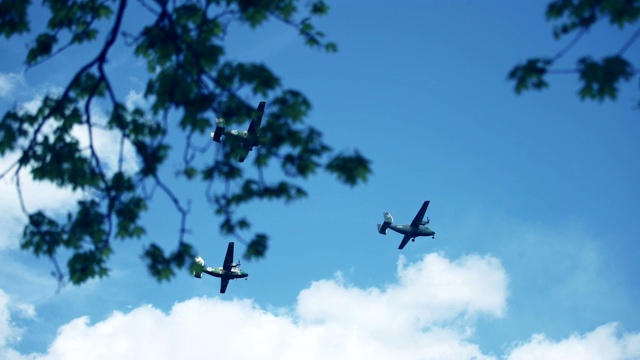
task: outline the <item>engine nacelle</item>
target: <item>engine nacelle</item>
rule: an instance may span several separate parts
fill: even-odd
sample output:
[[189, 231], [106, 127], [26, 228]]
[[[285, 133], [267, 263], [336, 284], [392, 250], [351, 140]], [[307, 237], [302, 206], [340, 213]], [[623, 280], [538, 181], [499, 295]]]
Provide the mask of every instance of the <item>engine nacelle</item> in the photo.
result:
[[391, 224], [393, 223], [393, 218], [389, 212], [385, 212], [384, 214], [383, 212], [384, 218], [384, 223]]
[[196, 257], [194, 260], [197, 265], [194, 266], [195, 270], [193, 272], [194, 277], [199, 278], [201, 278], [202, 271], [205, 263], [202, 257]]
[[244, 137], [242, 138], [247, 138], [248, 134], [248, 132], [247, 131], [231, 130], [230, 129], [229, 133], [235, 136]]

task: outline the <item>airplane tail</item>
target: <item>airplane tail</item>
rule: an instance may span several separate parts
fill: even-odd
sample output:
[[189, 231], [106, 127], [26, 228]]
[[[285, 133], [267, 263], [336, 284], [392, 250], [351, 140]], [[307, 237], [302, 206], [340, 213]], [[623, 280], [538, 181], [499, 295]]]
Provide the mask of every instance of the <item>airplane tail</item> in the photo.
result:
[[204, 267], [205, 262], [204, 261], [202, 257], [197, 257], [193, 260], [195, 260], [195, 264], [193, 264], [193, 274], [195, 278], [201, 278], [202, 270]]
[[384, 214], [384, 220], [383, 224], [379, 224], [377, 225], [378, 229], [378, 232], [381, 234], [386, 235], [386, 231], [390, 224], [391, 225], [393, 223], [393, 219], [390, 213], [386, 212]]
[[214, 132], [211, 132], [211, 137], [214, 142], [220, 142], [221, 136], [224, 135], [226, 126], [223, 118], [216, 118], [216, 127]]

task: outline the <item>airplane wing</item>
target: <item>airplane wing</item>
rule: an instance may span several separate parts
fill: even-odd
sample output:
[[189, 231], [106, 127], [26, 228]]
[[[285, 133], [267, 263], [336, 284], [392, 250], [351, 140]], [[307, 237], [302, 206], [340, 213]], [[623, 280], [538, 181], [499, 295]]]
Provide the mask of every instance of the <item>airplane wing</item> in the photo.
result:
[[243, 147], [242, 149], [243, 153], [238, 157], [238, 161], [240, 162], [244, 162], [244, 161], [248, 155], [249, 152], [250, 151]]
[[262, 101], [258, 106], [247, 131], [247, 137], [243, 139], [242, 144], [242, 148], [244, 152], [239, 156], [238, 161], [243, 163], [249, 153], [254, 147], [259, 145], [259, 131], [266, 103], [267, 102]]
[[248, 129], [248, 136], [251, 137], [257, 135], [257, 133], [261, 125], [261, 123], [264, 111], [266, 104], [267, 103], [263, 101], [261, 102], [260, 102], [255, 113], [254, 114], [255, 118], [252, 119]]
[[425, 201], [420, 209], [411, 223], [411, 227], [415, 227], [419, 226], [423, 219], [430, 202], [428, 199], [427, 201]]
[[398, 249], [400, 250], [404, 248], [409, 241], [411, 237], [409, 236], [411, 235], [405, 235], [402, 240], [400, 244]]
[[231, 271], [233, 261], [234, 251], [234, 242], [229, 242], [226, 254], [223, 265], [223, 270], [226, 272]]
[[221, 280], [220, 293], [225, 293], [229, 282], [229, 279], [224, 277], [222, 277]]

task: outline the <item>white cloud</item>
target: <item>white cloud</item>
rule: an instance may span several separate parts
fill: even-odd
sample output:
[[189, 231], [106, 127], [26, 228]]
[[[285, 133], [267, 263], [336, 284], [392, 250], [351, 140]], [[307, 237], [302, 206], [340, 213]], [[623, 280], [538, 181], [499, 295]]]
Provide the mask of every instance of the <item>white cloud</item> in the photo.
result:
[[148, 107], [148, 103], [144, 96], [144, 92], [136, 92], [135, 90], [131, 89], [127, 95], [125, 99], [125, 104], [127, 108], [131, 110], [135, 108], [136, 107], [142, 108], [146, 108]]
[[534, 334], [528, 342], [517, 345], [508, 355], [508, 360], [556, 360], [574, 359], [585, 360], [598, 360], [602, 359], [615, 360], [631, 360], [640, 358], [640, 333], [626, 333], [620, 334], [617, 323], [608, 323], [597, 328], [593, 331], [583, 335], [573, 334], [568, 338], [558, 341], [549, 340], [544, 334]]
[[431, 254], [414, 264], [399, 263], [397, 283], [383, 288], [362, 289], [347, 285], [340, 279], [320, 280], [301, 292], [296, 305], [288, 312], [269, 312], [250, 300], [211, 298], [196, 298], [175, 304], [168, 314], [151, 306], [141, 306], [128, 313], [115, 312], [106, 319], [91, 325], [89, 317], [76, 318], [58, 329], [57, 336], [45, 354], [28, 354], [40, 359], [86, 359], [139, 358], [172, 359], [178, 358], [295, 359], [494, 359], [483, 354], [478, 346], [468, 341], [473, 332], [476, 315], [499, 316], [505, 311], [507, 277], [499, 262], [491, 257], [468, 256], [453, 262], [438, 254]]
[[[20, 186], [25, 205], [28, 211], [41, 210], [53, 215], [61, 214], [73, 208], [77, 201], [85, 194], [66, 188], [61, 188], [50, 182], [42, 181], [36, 181], [31, 177], [30, 169], [24, 168], [20, 176]], [[21, 209], [17, 191], [15, 185], [16, 178], [11, 173], [0, 180], [0, 222], [3, 226], [3, 231], [0, 235], [0, 250], [16, 248], [26, 219]], [[103, 162], [104, 169], [109, 175], [119, 169], [121, 138], [116, 132], [95, 127], [92, 134], [94, 149]], [[125, 141], [122, 147], [122, 170], [126, 172], [135, 172], [138, 168], [135, 150], [129, 142]], [[87, 125], [76, 125], [72, 130], [71, 135], [78, 139], [81, 148], [88, 154], [89, 150], [89, 134]], [[19, 152], [12, 152], [0, 158], [0, 172], [5, 172], [19, 157]], [[23, 103], [19, 106], [23, 111], [35, 113], [41, 104], [43, 97], [38, 96], [31, 100]], [[107, 119], [103, 112], [98, 107], [92, 111], [93, 122], [97, 124], [105, 124]], [[44, 128], [43, 132], [48, 133], [53, 129]]]
[[[503, 315], [506, 310], [507, 284], [507, 276], [498, 260], [494, 258], [471, 255], [452, 262], [438, 254], [428, 254], [421, 262], [406, 267], [402, 256], [397, 269], [399, 283], [384, 289], [373, 288], [361, 289], [347, 286], [335, 280], [325, 280], [316, 282], [308, 289], [301, 291], [298, 300], [298, 312], [303, 320], [314, 322], [318, 321], [341, 322], [348, 324], [368, 324], [367, 328], [384, 333], [395, 333], [407, 328], [419, 329], [455, 319], [461, 316], [468, 318], [482, 313], [498, 317]], [[366, 308], [361, 305], [367, 303]], [[371, 313], [377, 314], [374, 318]]]
[[[60, 327], [55, 338], [45, 353], [21, 354], [10, 346], [19, 340], [20, 332], [8, 319], [8, 298], [0, 290], [0, 339], [5, 339], [0, 348], [0, 357], [10, 359], [174, 359], [178, 358], [295, 359], [498, 359], [492, 354], [486, 354], [471, 340], [479, 317], [497, 318], [506, 314], [507, 274], [499, 261], [493, 257], [470, 255], [452, 261], [440, 254], [429, 254], [414, 264], [406, 264], [403, 257], [399, 261], [396, 282], [384, 287], [360, 288], [346, 284], [339, 274], [336, 278], [317, 281], [299, 293], [296, 304], [290, 309], [269, 311], [249, 299], [195, 298], [175, 304], [168, 313], [149, 305], [141, 306], [127, 313], [116, 311], [102, 321], [93, 324], [88, 316], [79, 317]], [[575, 334], [558, 342], [548, 339], [542, 334], [533, 335], [528, 341], [514, 344], [502, 358], [510, 360], [599, 359], [623, 360], [640, 358], [640, 333], [621, 333], [617, 324], [609, 323], [583, 335]], [[34, 315], [33, 309], [26, 306], [24, 313], [28, 318]], [[13, 305], [14, 312], [22, 307]]]
[[17, 87], [24, 85], [24, 78], [21, 74], [11, 73], [6, 74], [4, 73], [0, 73], [0, 97], [14, 98], [13, 94]]
[[0, 288], [0, 350], [16, 342], [20, 341], [20, 337], [24, 330], [16, 326], [12, 321], [12, 313], [22, 318], [35, 318], [35, 309], [32, 305], [15, 302]]
[[[24, 171], [20, 176], [20, 186], [23, 197], [28, 210], [33, 211], [37, 209], [54, 214], [58, 214], [73, 207], [76, 201], [81, 196], [79, 192], [61, 188], [50, 182], [35, 181], [28, 172]], [[3, 230], [0, 234], [0, 250], [17, 248], [23, 227], [26, 222], [26, 218], [21, 209], [18, 194], [15, 185], [15, 176], [9, 174], [0, 180], [0, 222], [3, 226]], [[0, 159], [0, 172], [6, 169], [18, 158], [17, 154], [10, 154]]]
[[[101, 160], [107, 174], [113, 174], [119, 168], [120, 156], [120, 145], [122, 140], [120, 134], [116, 132], [93, 127], [92, 131], [93, 145], [96, 152]], [[122, 171], [129, 173], [134, 173], [138, 168], [138, 164], [136, 158], [135, 149], [129, 141], [123, 142], [122, 157]], [[85, 125], [76, 125], [72, 130], [72, 135], [78, 139], [81, 148], [85, 149], [88, 156], [90, 143], [88, 127]]]

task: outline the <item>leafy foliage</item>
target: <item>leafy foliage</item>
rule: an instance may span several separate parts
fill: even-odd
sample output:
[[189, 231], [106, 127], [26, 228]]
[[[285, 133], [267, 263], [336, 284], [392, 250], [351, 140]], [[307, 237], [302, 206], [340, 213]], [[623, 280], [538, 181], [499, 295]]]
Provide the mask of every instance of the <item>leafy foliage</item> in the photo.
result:
[[[327, 13], [329, 8], [324, 1], [272, 0], [139, 1], [137, 5], [147, 10], [150, 21], [134, 34], [123, 28], [122, 20], [130, 4], [125, 0], [44, 0], [43, 4], [51, 13], [43, 33], [34, 34], [25, 57], [26, 66], [36, 66], [68, 48], [96, 41], [108, 25], [105, 41], [93, 58], [76, 72], [62, 92], [49, 94], [34, 113], [17, 107], [5, 113], [0, 124], [0, 157], [17, 151], [21, 156], [12, 166], [1, 173], [0, 178], [12, 174], [28, 223], [24, 229], [21, 247], [35, 255], [48, 257], [54, 262], [56, 278], [62, 283], [68, 278], [74, 284], [80, 284], [92, 278], [109, 276], [108, 260], [114, 250], [112, 240], [144, 239], [147, 232], [141, 221], [155, 192], [146, 189], [157, 189], [171, 200], [181, 221], [176, 247], [171, 251], [156, 243], [146, 243], [141, 256], [153, 277], [159, 281], [170, 280], [180, 268], [192, 269], [195, 248], [186, 241], [189, 200], [181, 198], [163, 180], [161, 170], [175, 149], [168, 139], [170, 118], [178, 118], [178, 128], [185, 141], [182, 166], [176, 173], [185, 183], [197, 181], [207, 184], [206, 196], [220, 222], [221, 232], [241, 240], [247, 245], [245, 259], [264, 258], [268, 248], [268, 234], [259, 232], [248, 242], [239, 233], [251, 229], [251, 221], [237, 214], [242, 206], [258, 200], [291, 202], [306, 197], [306, 191], [294, 182], [323, 170], [336, 175], [339, 181], [352, 186], [367, 180], [370, 170], [369, 161], [358, 153], [336, 152], [324, 142], [320, 131], [305, 123], [312, 105], [301, 92], [283, 87], [279, 78], [265, 64], [236, 61], [225, 57], [225, 37], [230, 24], [236, 22], [256, 29], [268, 22], [279, 22], [297, 31], [308, 46], [330, 52], [336, 51], [338, 46], [324, 40], [324, 34], [313, 26], [312, 20]], [[228, 125], [244, 125], [253, 113], [257, 98], [269, 103], [261, 131], [261, 145], [252, 157], [253, 161], [241, 164], [236, 161], [241, 144], [226, 138], [218, 148], [196, 146], [192, 139], [213, 129], [215, 116], [226, 118]], [[144, 96], [149, 106], [128, 108], [116, 94], [116, 87], [104, 66], [113, 47], [119, 41], [129, 46], [135, 56], [146, 63], [148, 75]], [[19, 178], [20, 172], [30, 172], [34, 179], [52, 182], [61, 187], [80, 191], [83, 195], [76, 208], [64, 217], [50, 216], [41, 211], [29, 212], [21, 196]], [[30, 31], [29, 1], [0, 0], [0, 34], [8, 38]], [[121, 140], [117, 168], [110, 164], [96, 151], [95, 130], [116, 132]], [[123, 168], [124, 144], [130, 144], [135, 151], [139, 167], [134, 171]], [[97, 124], [90, 110], [97, 106], [107, 109], [107, 120]], [[282, 178], [269, 182], [263, 173], [266, 168], [281, 168]], [[90, 145], [83, 147], [73, 133], [77, 128], [87, 132]], [[57, 262], [59, 256], [69, 256], [65, 271]]]
[[548, 59], [533, 58], [535, 59], [529, 59], [524, 65], [516, 67], [508, 75], [509, 79], [516, 81], [515, 91], [518, 94], [525, 90], [532, 89], [540, 90], [544, 88], [548, 87], [548, 83], [544, 78], [544, 76], [547, 72], [547, 68], [552, 62]]
[[616, 84], [621, 80], [629, 80], [633, 74], [633, 69], [630, 63], [626, 60], [619, 56], [605, 57], [601, 63], [595, 61], [588, 57], [581, 58], [578, 62], [578, 69], [583, 86], [580, 90], [579, 95], [581, 99], [596, 99], [601, 101], [607, 98], [615, 100], [617, 96], [617, 91]]
[[27, 10], [31, 3], [29, 0], [0, 0], [0, 34], [1, 34], [8, 38], [16, 34], [26, 33], [30, 30], [29, 23], [27, 19]]
[[549, 86], [545, 75], [554, 73], [558, 74], [577, 73], [582, 84], [578, 93], [581, 100], [595, 100], [600, 101], [617, 99], [618, 86], [621, 81], [630, 81], [638, 72], [628, 60], [623, 57], [625, 52], [636, 40], [640, 33], [640, 28], [624, 43], [617, 54], [604, 57], [601, 61], [597, 61], [588, 56], [581, 57], [577, 60], [575, 69], [563, 70], [552, 69], [553, 64], [565, 55], [595, 23], [601, 20], [608, 20], [610, 24], [622, 29], [626, 26], [635, 24], [640, 16], [640, 2], [624, 0], [554, 0], [547, 7], [546, 16], [547, 20], [555, 22], [553, 29], [553, 35], [555, 39], [560, 39], [569, 34], [575, 34], [574, 39], [553, 58], [532, 58], [514, 67], [508, 74], [508, 79], [515, 82], [515, 92], [519, 94], [526, 90], [541, 90]]

